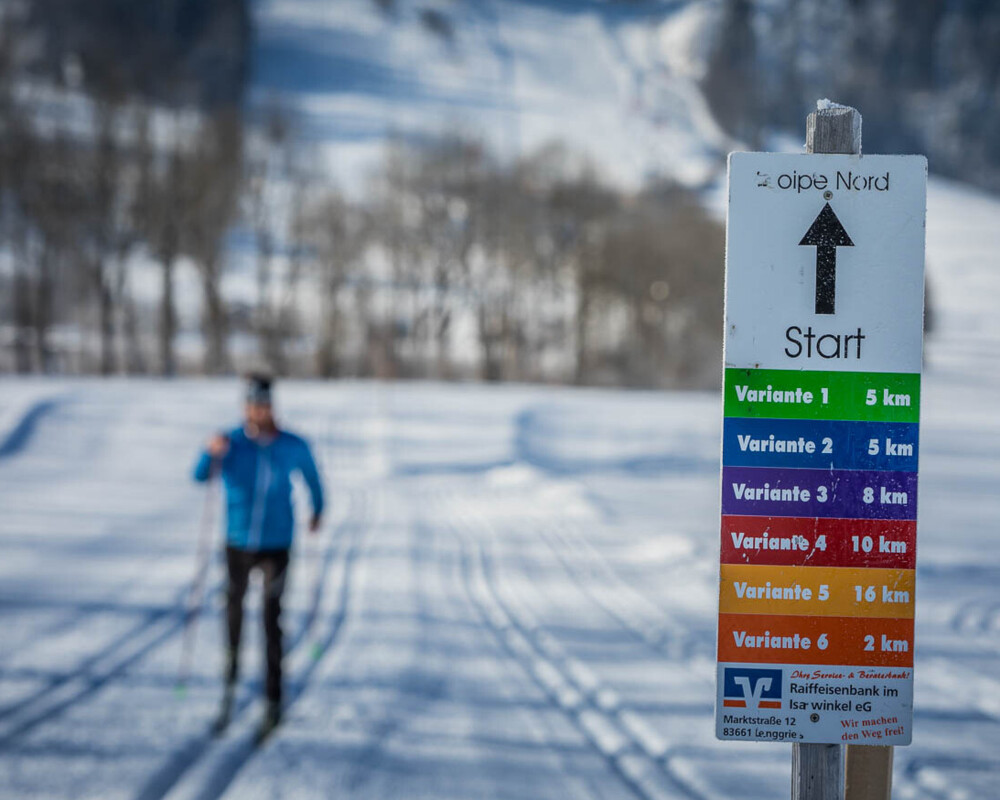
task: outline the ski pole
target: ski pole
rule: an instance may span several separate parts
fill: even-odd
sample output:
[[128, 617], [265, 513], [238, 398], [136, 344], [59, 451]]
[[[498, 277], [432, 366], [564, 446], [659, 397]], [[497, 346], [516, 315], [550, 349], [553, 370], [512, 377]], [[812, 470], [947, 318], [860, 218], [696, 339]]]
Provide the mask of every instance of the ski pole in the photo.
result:
[[[319, 530], [309, 537], [312, 541], [307, 543], [306, 556], [310, 563], [309, 570], [310, 601], [303, 631], [303, 639], [312, 639], [309, 649], [310, 658], [317, 662], [322, 655], [322, 645], [318, 637], [312, 630], [319, 611], [333, 544], [332, 540], [324, 543], [326, 536], [326, 526], [325, 521]], [[332, 441], [332, 417], [327, 415], [325, 425], [325, 435], [321, 441], [320, 457], [324, 475], [330, 475], [331, 465], [329, 457], [330, 442]]]
[[321, 653], [315, 636], [310, 637], [320, 606], [326, 569], [326, 560], [323, 550], [323, 528], [314, 534], [310, 534], [308, 538], [313, 541], [307, 541], [305, 556], [308, 562], [309, 580], [308, 606], [302, 634], [303, 639], [313, 639], [312, 643], [309, 648], [310, 656], [313, 660], [318, 660]]
[[205, 582], [208, 572], [211, 553], [211, 535], [214, 524], [217, 494], [217, 483], [214, 464], [209, 475], [200, 522], [196, 555], [196, 569], [188, 593], [184, 621], [184, 628], [177, 682], [175, 691], [182, 696], [185, 692], [193, 655], [198, 616], [201, 608]]

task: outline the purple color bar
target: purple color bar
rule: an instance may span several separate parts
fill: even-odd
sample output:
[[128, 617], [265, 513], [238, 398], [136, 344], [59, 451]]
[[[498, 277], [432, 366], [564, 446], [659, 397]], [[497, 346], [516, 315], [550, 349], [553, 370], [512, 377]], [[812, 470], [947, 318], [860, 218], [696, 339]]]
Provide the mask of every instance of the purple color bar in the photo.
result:
[[917, 505], [917, 473], [909, 472], [724, 467], [722, 474], [722, 514], [733, 515], [867, 519], [916, 519]]

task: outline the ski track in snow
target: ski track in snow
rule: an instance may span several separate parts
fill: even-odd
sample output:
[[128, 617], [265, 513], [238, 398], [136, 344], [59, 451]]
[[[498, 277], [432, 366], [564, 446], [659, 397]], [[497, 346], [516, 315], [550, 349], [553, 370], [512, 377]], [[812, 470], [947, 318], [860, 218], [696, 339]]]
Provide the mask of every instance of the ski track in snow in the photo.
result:
[[11, 456], [23, 447], [41, 418], [55, 408], [62, 397], [44, 382], [27, 379], [14, 383], [6, 381], [0, 385], [3, 389], [0, 405], [0, 458]]

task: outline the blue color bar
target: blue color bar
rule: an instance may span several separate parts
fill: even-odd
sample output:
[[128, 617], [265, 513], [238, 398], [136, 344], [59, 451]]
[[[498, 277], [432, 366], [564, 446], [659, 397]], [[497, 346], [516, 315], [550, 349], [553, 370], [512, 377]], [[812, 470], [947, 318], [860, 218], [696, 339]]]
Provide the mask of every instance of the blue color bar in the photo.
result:
[[723, 466], [733, 466], [917, 472], [919, 424], [910, 423], [808, 420], [753, 418], [725, 418], [724, 422]]

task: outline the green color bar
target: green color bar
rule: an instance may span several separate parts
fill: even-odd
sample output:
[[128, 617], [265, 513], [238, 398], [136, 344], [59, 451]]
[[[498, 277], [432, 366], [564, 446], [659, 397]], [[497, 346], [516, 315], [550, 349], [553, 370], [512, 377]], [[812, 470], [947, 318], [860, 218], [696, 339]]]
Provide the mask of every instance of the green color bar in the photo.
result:
[[847, 420], [897, 422], [919, 422], [920, 374], [813, 371], [727, 368], [725, 372], [724, 413], [726, 417]]

